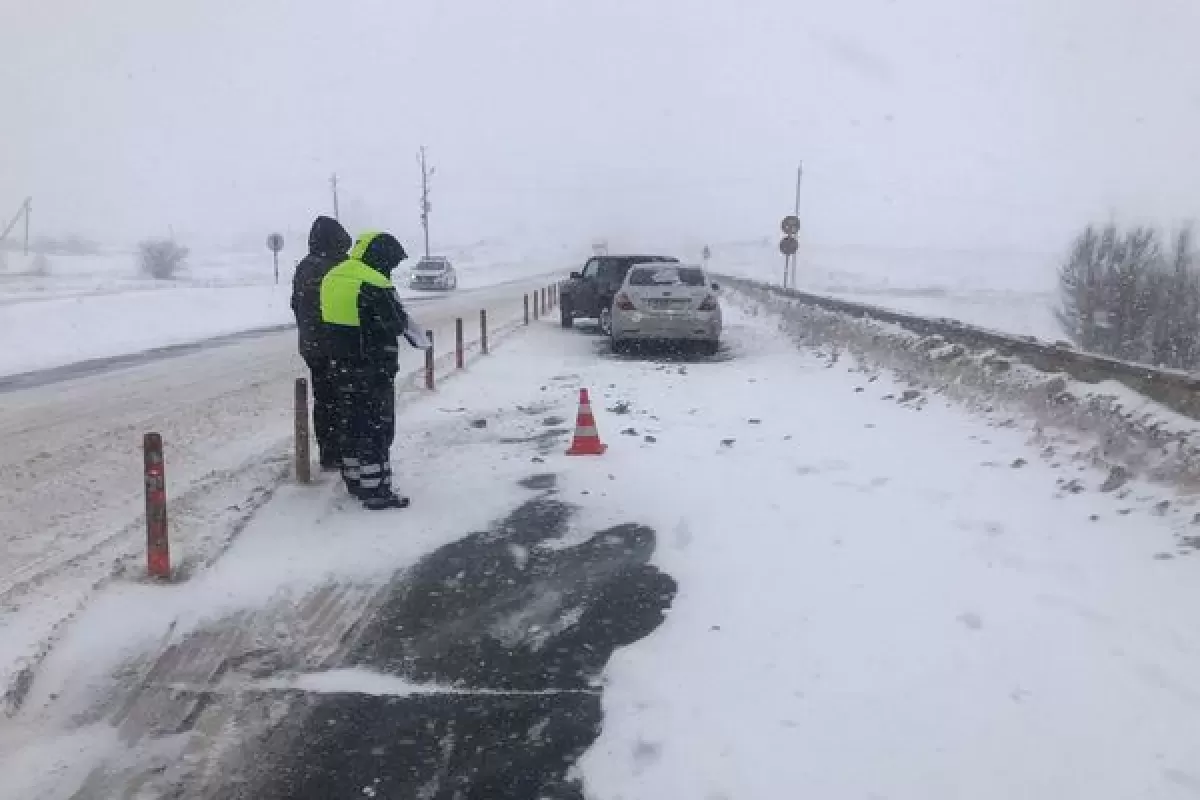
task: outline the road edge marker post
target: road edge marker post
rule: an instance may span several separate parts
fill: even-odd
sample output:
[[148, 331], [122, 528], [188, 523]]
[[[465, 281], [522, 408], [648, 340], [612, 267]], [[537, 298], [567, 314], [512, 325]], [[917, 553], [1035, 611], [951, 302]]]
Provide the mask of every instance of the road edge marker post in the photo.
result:
[[481, 352], [485, 355], [489, 354], [488, 330], [487, 321], [487, 314], [486, 309], [480, 309], [480, 320]]
[[432, 330], [426, 330], [426, 336], [429, 342], [429, 346], [425, 353], [425, 388], [432, 391], [435, 387], [435, 363], [434, 340], [434, 335]]
[[530, 310], [529, 295], [527, 292], [524, 296], [524, 325], [530, 325]]
[[540, 312], [538, 298], [538, 293], [536, 289], [532, 294], [533, 306], [533, 320], [537, 321], [540, 317]]
[[457, 317], [455, 325], [455, 334], [456, 338], [455, 345], [455, 357], [456, 369], [460, 370], [464, 368], [464, 327], [462, 317]]
[[311, 482], [310, 434], [309, 425], [308, 382], [306, 378], [300, 377], [295, 380], [295, 417], [294, 421], [295, 431], [294, 447], [296, 480], [302, 484], [307, 484]]
[[157, 432], [145, 433], [143, 441], [147, 540], [147, 569], [150, 577], [165, 580], [170, 579], [170, 564], [165, 472], [162, 437]]

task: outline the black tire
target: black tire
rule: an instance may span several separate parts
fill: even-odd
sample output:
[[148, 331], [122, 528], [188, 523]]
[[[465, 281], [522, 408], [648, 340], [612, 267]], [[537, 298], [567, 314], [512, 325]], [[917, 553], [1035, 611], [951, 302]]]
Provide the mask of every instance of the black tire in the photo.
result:
[[563, 301], [560, 306], [560, 319], [561, 327], [565, 329], [569, 329], [573, 327], [573, 318], [569, 306]]
[[630, 346], [630, 342], [623, 340], [619, 340], [615, 338], [610, 338], [611, 346], [611, 351], [613, 354], [620, 355], [629, 352]]
[[701, 346], [701, 352], [707, 356], [716, 356], [719, 352], [720, 348], [720, 344], [719, 340], [704, 341]]

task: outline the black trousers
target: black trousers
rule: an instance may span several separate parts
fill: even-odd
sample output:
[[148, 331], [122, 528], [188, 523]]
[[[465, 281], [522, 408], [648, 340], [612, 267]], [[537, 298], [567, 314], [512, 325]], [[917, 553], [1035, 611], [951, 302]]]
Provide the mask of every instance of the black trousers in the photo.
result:
[[318, 447], [320, 465], [325, 466], [335, 466], [340, 463], [339, 444], [339, 425], [338, 421], [339, 403], [337, 384], [333, 364], [327, 359], [310, 358], [305, 360], [310, 370], [311, 378], [313, 428]]
[[335, 364], [334, 370], [337, 395], [338, 450], [341, 458], [342, 476], [349, 492], [360, 499], [385, 498], [392, 494], [390, 453], [395, 431], [395, 373], [389, 369], [368, 366]]

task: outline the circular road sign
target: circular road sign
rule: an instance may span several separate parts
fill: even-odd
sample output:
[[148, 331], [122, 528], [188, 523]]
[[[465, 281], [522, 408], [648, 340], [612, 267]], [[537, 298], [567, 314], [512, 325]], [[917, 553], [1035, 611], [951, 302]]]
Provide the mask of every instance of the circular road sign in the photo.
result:
[[796, 254], [798, 250], [798, 240], [791, 236], [787, 236], [782, 238], [779, 245], [780, 252], [788, 257]]
[[284, 247], [284, 237], [278, 233], [272, 233], [267, 238], [267, 245], [268, 249], [275, 253], [282, 251]]
[[800, 231], [801, 225], [799, 218], [794, 215], [789, 215], [782, 219], [781, 227], [784, 234], [792, 237]]

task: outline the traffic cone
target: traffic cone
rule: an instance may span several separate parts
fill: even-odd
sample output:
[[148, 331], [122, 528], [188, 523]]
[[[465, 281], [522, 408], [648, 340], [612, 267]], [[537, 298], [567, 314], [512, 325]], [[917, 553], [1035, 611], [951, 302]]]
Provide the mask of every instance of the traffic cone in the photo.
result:
[[566, 455], [603, 455], [608, 447], [601, 442], [591, 408], [588, 390], [581, 387], [580, 392], [576, 429], [573, 441]]

